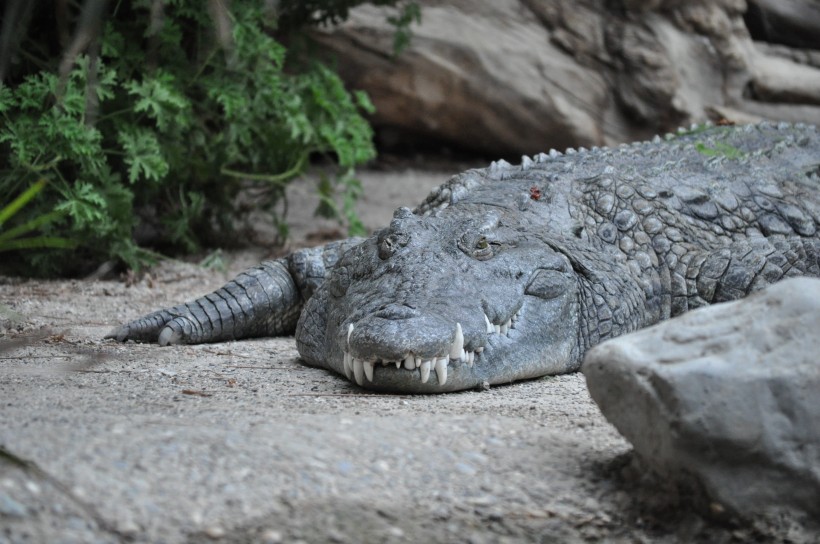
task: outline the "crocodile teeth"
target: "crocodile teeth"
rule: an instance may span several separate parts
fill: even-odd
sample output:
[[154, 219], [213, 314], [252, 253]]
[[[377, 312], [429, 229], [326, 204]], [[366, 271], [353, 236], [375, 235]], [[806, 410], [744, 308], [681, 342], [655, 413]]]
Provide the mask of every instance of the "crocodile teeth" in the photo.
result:
[[354, 357], [352, 360], [353, 365], [353, 369], [355, 380], [358, 385], [362, 386], [364, 382], [364, 363], [362, 359], [358, 359]]
[[426, 361], [422, 362], [420, 369], [421, 375], [421, 382], [426, 384], [429, 379], [432, 363], [431, 359]]
[[462, 328], [460, 323], [456, 323], [456, 327], [455, 338], [451, 345], [449, 355], [450, 359], [455, 359], [453, 360], [461, 359], [463, 351], [464, 345], [464, 338]]
[[512, 324], [512, 320], [510, 317], [505, 323], [501, 325], [501, 334], [507, 334], [508, 330], [511, 328]]
[[447, 375], [448, 363], [446, 357], [436, 359], [435, 367], [437, 375], [439, 385], [444, 385], [447, 380]]
[[353, 370], [351, 356], [348, 352], [345, 352], [343, 359], [344, 373], [348, 380], [353, 380]]
[[[445, 385], [448, 379], [449, 365], [452, 361], [457, 361], [470, 368], [474, 367], [477, 357], [484, 352], [486, 346], [479, 346], [472, 350], [466, 349], [464, 332], [461, 323], [456, 322], [453, 339], [446, 353], [437, 355], [426, 360], [411, 353], [405, 355], [397, 360], [378, 359], [371, 361], [354, 357], [348, 350], [343, 351], [343, 369], [346, 377], [361, 386], [368, 381], [374, 382], [375, 366], [381, 364], [384, 368], [394, 364], [398, 371], [403, 368], [410, 371], [418, 369], [422, 384], [429, 382], [431, 370], [436, 371], [438, 385]], [[483, 314], [485, 321], [487, 334], [498, 334], [507, 335], [520, 317], [521, 307], [501, 324], [493, 324], [486, 313]], [[347, 339], [348, 346], [354, 328], [354, 324], [348, 324]]]

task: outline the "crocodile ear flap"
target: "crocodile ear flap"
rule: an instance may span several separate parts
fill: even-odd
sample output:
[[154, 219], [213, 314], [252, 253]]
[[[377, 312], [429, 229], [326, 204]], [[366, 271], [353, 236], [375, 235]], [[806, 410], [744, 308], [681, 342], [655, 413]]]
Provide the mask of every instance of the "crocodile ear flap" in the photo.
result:
[[540, 268], [536, 270], [525, 290], [525, 295], [535, 296], [544, 299], [551, 299], [556, 298], [564, 294], [568, 291], [573, 277], [566, 272], [560, 270]]

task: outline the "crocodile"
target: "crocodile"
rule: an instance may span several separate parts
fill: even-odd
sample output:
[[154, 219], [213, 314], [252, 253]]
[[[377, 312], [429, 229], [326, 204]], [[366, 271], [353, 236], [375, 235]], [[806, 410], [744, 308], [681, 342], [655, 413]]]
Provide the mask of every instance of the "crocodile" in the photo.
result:
[[189, 303], [152, 313], [115, 329], [108, 337], [118, 340], [158, 341], [160, 345], [222, 341], [251, 337], [294, 334], [303, 362], [331, 370], [366, 388], [389, 392], [441, 393], [575, 371], [591, 346], [704, 305], [736, 299], [789, 276], [820, 276], [820, 139], [815, 125], [763, 123], [748, 125], [696, 125], [652, 140], [608, 148], [549, 150], [513, 165], [503, 160], [453, 176], [414, 209], [397, 208], [389, 225], [365, 239], [355, 238], [300, 250], [246, 271], [220, 289]]

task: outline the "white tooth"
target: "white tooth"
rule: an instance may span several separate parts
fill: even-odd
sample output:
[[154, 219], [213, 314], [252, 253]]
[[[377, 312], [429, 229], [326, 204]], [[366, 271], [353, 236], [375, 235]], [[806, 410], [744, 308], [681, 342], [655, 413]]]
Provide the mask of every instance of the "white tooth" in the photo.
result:
[[361, 386], [364, 382], [364, 367], [363, 360], [355, 358], [352, 359], [354, 375], [356, 383]]
[[451, 359], [459, 359], [461, 356], [463, 350], [464, 342], [463, 332], [460, 323], [457, 323], [456, 326], [455, 338], [451, 345], [449, 355]]
[[349, 340], [352, 333], [354, 329], [354, 325], [352, 324], [353, 323], [349, 324], [347, 336], [347, 342], [349, 346]]
[[351, 355], [345, 351], [343, 360], [344, 372], [348, 380], [353, 380], [353, 370], [352, 366]]
[[467, 353], [467, 362], [468, 366], [472, 368], [474, 364], [474, 362], [475, 352], [471, 351]]
[[494, 331], [495, 333], [500, 334], [501, 330], [501, 326], [499, 325], [493, 325]]
[[363, 368], [365, 375], [369, 381], [373, 382], [374, 366], [374, 362], [364, 361], [363, 364]]
[[500, 328], [500, 334], [502, 334], [506, 335], [509, 329], [510, 323], [509, 319], [508, 321], [501, 325]]
[[421, 363], [421, 382], [426, 384], [429, 379], [431, 369], [432, 361], [428, 360]]
[[447, 357], [437, 358], [435, 365], [439, 385], [444, 385], [447, 380], [447, 372], [448, 366]]
[[415, 368], [415, 361], [413, 355], [409, 355], [404, 359], [403, 364], [405, 369], [410, 370], [414, 370]]
[[466, 361], [468, 356], [468, 352], [466, 350], [462, 350], [461, 356], [460, 359], [462, 361]]
[[494, 332], [494, 328], [486, 314], [484, 314], [486, 326], [486, 330], [487, 334], [490, 334]]
[[419, 368], [422, 364], [422, 359], [419, 357], [415, 357], [414, 360], [414, 366], [415, 368]]
[[511, 327], [512, 323], [511, 319], [508, 319], [504, 325], [508, 330]]
[[400, 360], [396, 360], [395, 363], [396, 369], [400, 369], [402, 365], [402, 361]]
[[482, 353], [484, 351], [484, 347], [482, 346], [476, 348], [475, 353]]

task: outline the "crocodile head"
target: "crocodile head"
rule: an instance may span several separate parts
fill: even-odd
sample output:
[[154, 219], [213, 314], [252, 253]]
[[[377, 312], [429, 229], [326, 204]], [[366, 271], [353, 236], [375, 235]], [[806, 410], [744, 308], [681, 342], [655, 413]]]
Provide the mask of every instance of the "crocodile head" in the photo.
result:
[[575, 370], [578, 364], [579, 320], [579, 282], [568, 257], [544, 239], [534, 235], [526, 214], [506, 214], [503, 207], [479, 205], [450, 214], [445, 210], [430, 217], [419, 217], [406, 208], [397, 210], [390, 225], [344, 255], [326, 281], [310, 301], [296, 332], [300, 353], [309, 363], [333, 369], [366, 388], [397, 392], [445, 392]]

